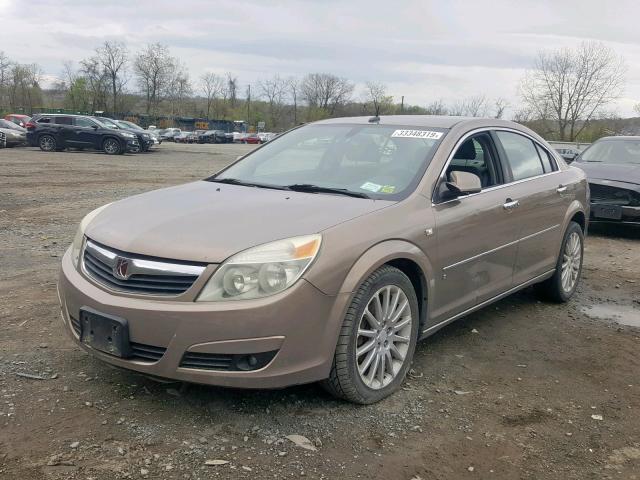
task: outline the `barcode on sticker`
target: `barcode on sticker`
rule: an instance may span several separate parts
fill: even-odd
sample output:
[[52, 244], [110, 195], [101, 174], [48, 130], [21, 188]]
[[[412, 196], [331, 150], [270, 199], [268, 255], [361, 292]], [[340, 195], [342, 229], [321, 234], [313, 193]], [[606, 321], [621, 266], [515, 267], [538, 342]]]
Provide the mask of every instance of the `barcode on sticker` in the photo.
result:
[[391, 136], [392, 137], [410, 138], [433, 139], [440, 139], [443, 134], [442, 132], [422, 130], [413, 130], [403, 129], [401, 130], [395, 130]]

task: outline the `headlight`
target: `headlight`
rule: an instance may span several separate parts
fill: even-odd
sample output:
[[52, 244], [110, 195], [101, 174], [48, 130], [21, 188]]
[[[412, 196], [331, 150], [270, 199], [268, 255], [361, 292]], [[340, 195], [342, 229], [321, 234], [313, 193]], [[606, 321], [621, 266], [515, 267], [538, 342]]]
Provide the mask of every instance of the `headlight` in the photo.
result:
[[275, 294], [284, 290], [291, 286], [299, 279], [315, 258], [319, 250], [321, 242], [321, 235], [310, 235], [280, 240], [248, 249], [233, 256], [221, 265], [207, 283], [196, 301], [218, 301], [250, 299], [264, 297]]
[[71, 253], [73, 265], [77, 268], [80, 254], [84, 238], [84, 235], [86, 228], [90, 223], [100, 212], [112, 203], [109, 203], [94, 210], [87, 214], [81, 221], [78, 228], [73, 241], [72, 246], [72, 251]]
[[127, 138], [136, 138], [136, 135], [128, 132], [122, 132], [122, 135]]

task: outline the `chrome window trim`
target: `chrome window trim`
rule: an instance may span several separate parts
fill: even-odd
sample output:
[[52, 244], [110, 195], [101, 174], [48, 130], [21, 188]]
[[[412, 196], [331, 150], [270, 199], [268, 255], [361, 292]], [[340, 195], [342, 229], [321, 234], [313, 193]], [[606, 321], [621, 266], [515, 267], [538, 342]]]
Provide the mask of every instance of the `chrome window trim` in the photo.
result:
[[546, 151], [549, 151], [532, 137], [524, 132], [506, 127], [481, 127], [468, 132], [459, 139], [454, 146], [438, 176], [438, 179], [433, 189], [431, 197], [431, 206], [443, 205], [454, 201], [458, 201], [488, 192], [537, 179], [547, 176], [556, 174], [562, 172], [556, 159], [556, 170], [531, 177], [497, 185], [484, 189], [479, 192], [440, 202], [435, 201], [438, 186], [442, 181], [446, 179], [445, 173], [453, 158], [457, 150], [469, 137], [482, 132], [503, 131], [520, 134], [537, 144]]
[[521, 238], [495, 248], [480, 253], [447, 266], [443, 267], [443, 272], [464, 264], [468, 263], [489, 254], [494, 253], [500, 250], [527, 240], [539, 235], [546, 233], [560, 227], [560, 224], [557, 224], [550, 227], [544, 229], [540, 231], [530, 234]]

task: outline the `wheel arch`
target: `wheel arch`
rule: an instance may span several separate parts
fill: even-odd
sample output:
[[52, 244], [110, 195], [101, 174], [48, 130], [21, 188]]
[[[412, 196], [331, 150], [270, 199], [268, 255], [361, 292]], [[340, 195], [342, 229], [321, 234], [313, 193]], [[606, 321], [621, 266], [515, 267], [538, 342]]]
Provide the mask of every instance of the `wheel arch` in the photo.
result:
[[354, 293], [360, 284], [366, 280], [374, 271], [384, 265], [390, 265], [402, 271], [410, 280], [415, 290], [418, 301], [421, 331], [428, 318], [428, 302], [430, 287], [433, 283], [433, 270], [431, 262], [422, 250], [412, 243], [402, 240], [390, 240], [374, 245], [362, 254], [350, 269], [339, 291]]

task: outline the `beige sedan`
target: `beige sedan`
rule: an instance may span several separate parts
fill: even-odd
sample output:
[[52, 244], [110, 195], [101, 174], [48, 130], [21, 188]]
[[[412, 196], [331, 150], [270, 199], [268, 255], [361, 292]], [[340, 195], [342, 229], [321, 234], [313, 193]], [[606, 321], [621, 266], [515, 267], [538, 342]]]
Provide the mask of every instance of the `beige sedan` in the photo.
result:
[[276, 388], [319, 380], [334, 395], [360, 404], [378, 401], [399, 388], [411, 364], [416, 342], [456, 319], [534, 283], [547, 299], [567, 302], [578, 287], [589, 204], [584, 172], [568, 166], [537, 134], [517, 124], [503, 120], [428, 116], [390, 116], [378, 118], [343, 118], [322, 121], [296, 128], [255, 150], [208, 179], [147, 193], [104, 206], [84, 217], [74, 241], [62, 260], [59, 289], [65, 328], [83, 349], [105, 362], [150, 375], [205, 384], [251, 388]]

